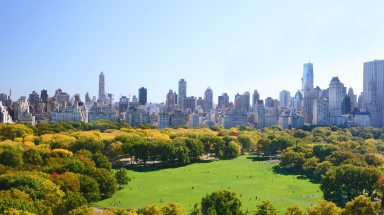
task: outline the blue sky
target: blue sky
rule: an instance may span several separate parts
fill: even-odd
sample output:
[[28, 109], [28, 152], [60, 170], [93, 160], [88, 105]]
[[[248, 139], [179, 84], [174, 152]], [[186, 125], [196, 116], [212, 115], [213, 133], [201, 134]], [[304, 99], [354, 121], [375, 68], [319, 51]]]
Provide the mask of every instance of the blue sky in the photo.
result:
[[279, 1], [275, 0], [255, 1], [196, 0], [184, 1], [151, 1], [145, 0], [135, 1], [117, 0], [111, 1], [81, 0], [51, 1], [29, 0], [21, 1], [0, 1], [0, 92], [7, 92], [12, 89], [14, 98], [28, 94], [33, 90], [39, 91], [44, 88], [52, 95], [55, 89], [60, 88], [72, 94], [90, 92], [91, 96], [97, 94], [98, 86], [98, 75], [102, 69], [106, 76], [106, 91], [115, 94], [115, 100], [121, 96], [137, 94], [138, 88], [143, 86], [148, 88], [148, 100], [155, 102], [163, 102], [169, 89], [177, 90], [177, 83], [180, 78], [187, 79], [187, 96], [202, 96], [205, 89], [209, 86], [213, 89], [215, 101], [219, 94], [227, 91], [232, 101], [235, 93], [258, 89], [263, 98], [270, 96], [277, 98], [281, 90], [297, 91], [301, 86], [302, 66], [310, 59], [314, 64], [315, 85], [326, 88], [333, 76], [338, 76], [347, 87], [352, 86], [357, 94], [362, 91], [363, 62], [375, 59], [384, 59], [384, 1], [327, 1]]

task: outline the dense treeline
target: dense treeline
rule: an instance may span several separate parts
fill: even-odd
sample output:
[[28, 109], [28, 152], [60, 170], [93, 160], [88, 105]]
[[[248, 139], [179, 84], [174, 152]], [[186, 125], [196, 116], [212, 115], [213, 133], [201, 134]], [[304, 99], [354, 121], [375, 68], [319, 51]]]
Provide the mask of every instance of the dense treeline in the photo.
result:
[[[117, 189], [131, 180], [124, 169], [115, 170], [125, 166], [145, 166], [154, 165], [171, 166], [184, 165], [204, 159], [221, 158], [233, 158], [243, 153], [252, 153], [281, 160], [280, 165], [276, 167], [276, 172], [302, 174], [320, 183], [325, 199], [336, 204], [335, 207], [348, 207], [350, 202], [363, 197], [380, 204], [384, 194], [384, 180], [382, 169], [384, 162], [384, 137], [382, 129], [338, 128], [312, 128], [304, 130], [283, 130], [273, 127], [260, 131], [246, 127], [234, 128], [229, 130], [218, 128], [184, 129], [186, 128], [158, 130], [150, 127], [132, 128], [126, 124], [101, 121], [93, 123], [45, 123], [34, 126], [20, 124], [8, 125], [0, 123], [0, 214], [23, 212], [39, 214], [85, 214], [90, 211], [88, 203], [111, 197]], [[180, 209], [178, 205], [173, 203], [160, 209], [153, 206], [135, 211], [139, 214], [152, 214], [148, 210], [158, 210], [160, 214], [173, 214], [166, 212]], [[201, 210], [203, 214], [213, 214], [204, 211], [205, 203], [201, 202]]]

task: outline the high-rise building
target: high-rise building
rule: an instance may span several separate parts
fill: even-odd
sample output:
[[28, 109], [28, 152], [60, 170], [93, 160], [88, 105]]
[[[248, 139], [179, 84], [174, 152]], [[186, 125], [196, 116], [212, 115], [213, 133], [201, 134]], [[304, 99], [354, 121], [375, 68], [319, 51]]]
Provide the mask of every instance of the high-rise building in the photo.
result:
[[255, 109], [256, 105], [257, 107], [258, 102], [260, 99], [260, 95], [258, 91], [256, 90], [254, 90], [252, 97], [252, 108]]
[[338, 77], [333, 77], [329, 85], [329, 92], [328, 90], [329, 102], [330, 122], [333, 125], [337, 125], [341, 124], [339, 120], [342, 114], [341, 108], [342, 100], [346, 94], [346, 89], [342, 83], [340, 81]]
[[[374, 122], [373, 126], [378, 127], [383, 127], [384, 123], [384, 66], [384, 60], [373, 60], [375, 61], [366, 62], [364, 63], [363, 90], [363, 107], [368, 110], [370, 108], [377, 109], [377, 114], [376, 119], [372, 116], [372, 121]], [[376, 83], [374, 87], [376, 91], [375, 102], [376, 107], [369, 107], [370, 103], [372, 103], [369, 98], [369, 91], [370, 83], [372, 80]]]
[[139, 104], [141, 105], [145, 105], [147, 102], [147, 89], [143, 87], [142, 86], [139, 90]]
[[290, 92], [285, 90], [281, 91], [279, 95], [280, 101], [280, 108], [289, 108], [291, 106], [290, 102], [291, 104], [291, 99]]
[[348, 96], [350, 97], [351, 101], [351, 106], [352, 110], [353, 108], [357, 108], [358, 106], [357, 99], [357, 95], [355, 95], [353, 90], [351, 86], [348, 91]]
[[91, 101], [91, 99], [88, 92], [85, 94], [85, 103], [90, 103]]
[[41, 90], [41, 96], [40, 94], [41, 98], [41, 101], [44, 103], [48, 103], [49, 99], [49, 96], [47, 90], [43, 90], [45, 89]]
[[118, 108], [119, 113], [126, 113], [128, 111], [129, 105], [129, 98], [125, 97], [127, 96], [123, 96], [119, 99], [119, 103]]
[[313, 124], [315, 125], [319, 125], [324, 126], [329, 125], [330, 121], [329, 104], [329, 102], [327, 98], [325, 97], [320, 97], [319, 99], [315, 99], [313, 102]]
[[273, 108], [275, 106], [274, 103], [274, 99], [271, 97], [267, 97], [265, 100], [265, 107], [269, 108]]
[[37, 92], [33, 91], [32, 92], [29, 96], [28, 100], [31, 105], [37, 105], [40, 101], [40, 96]]
[[204, 103], [205, 103], [204, 107], [204, 111], [207, 112], [211, 111], [213, 108], [213, 92], [211, 88], [209, 87], [208, 87], [204, 94]]
[[175, 93], [171, 90], [169, 90], [168, 94], [167, 92], [166, 101], [166, 112], [173, 112], [175, 109]]
[[223, 93], [222, 95], [218, 97], [218, 108], [222, 109], [228, 106], [229, 104], [229, 97], [227, 93]]
[[185, 108], [184, 105], [184, 100], [187, 96], [187, 83], [184, 79], [180, 79], [178, 83], [178, 103], [179, 107], [184, 108]]
[[313, 100], [311, 95], [314, 87], [314, 81], [313, 64], [311, 63], [305, 63], [303, 67], [302, 87], [303, 103], [303, 112], [304, 120], [305, 124], [312, 124], [313, 115], [312, 110], [313, 112]]
[[102, 71], [99, 76], [99, 93], [98, 102], [105, 102], [106, 98], [105, 89], [105, 77]]
[[247, 92], [244, 92], [242, 96], [242, 111], [244, 112], [248, 112], [250, 107], [250, 94], [247, 90]]
[[301, 112], [302, 110], [302, 108], [303, 98], [301, 93], [300, 90], [298, 90], [295, 95], [294, 99], [293, 100], [293, 110], [296, 112]]
[[184, 98], [184, 108], [186, 109], [190, 109], [191, 111], [195, 111], [196, 107], [196, 98], [193, 96], [189, 97]]

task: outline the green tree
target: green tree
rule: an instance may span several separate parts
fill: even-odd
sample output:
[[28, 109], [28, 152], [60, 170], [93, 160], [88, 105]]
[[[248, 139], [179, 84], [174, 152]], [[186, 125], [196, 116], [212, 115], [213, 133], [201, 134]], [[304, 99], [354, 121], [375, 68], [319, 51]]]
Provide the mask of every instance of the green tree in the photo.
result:
[[87, 200], [83, 197], [81, 193], [68, 191], [66, 195], [64, 205], [65, 211], [70, 211], [72, 210], [80, 207], [87, 204]]
[[237, 195], [237, 194], [232, 191], [228, 190], [222, 190], [214, 192], [213, 193], [202, 198], [201, 202], [202, 214], [205, 215], [210, 215], [214, 214], [221, 215], [241, 215], [242, 213], [241, 206], [241, 202]]
[[92, 158], [95, 163], [96, 167], [101, 168], [103, 168], [109, 170], [112, 168], [112, 164], [111, 164], [106, 156], [99, 152], [97, 152], [92, 155]]
[[101, 192], [102, 197], [108, 198], [112, 196], [115, 192], [117, 188], [116, 178], [113, 176], [111, 172], [105, 169], [97, 168], [95, 168], [90, 171], [90, 176], [96, 180], [99, 186], [100, 194]]
[[93, 215], [94, 213], [93, 209], [88, 206], [83, 206], [78, 208], [77, 208], [70, 211], [69, 210], [69, 215]]
[[255, 215], [278, 215], [278, 211], [277, 210], [271, 203], [272, 202], [270, 202], [266, 200], [267, 201], [263, 201], [259, 206], [258, 204]]
[[23, 153], [23, 158], [24, 162], [35, 165], [41, 165], [43, 164], [43, 160], [38, 150], [34, 149], [29, 149]]
[[321, 184], [321, 188], [324, 194], [324, 199], [332, 201], [343, 206], [346, 202], [351, 200], [357, 196], [365, 193], [372, 194], [375, 188], [376, 183], [382, 174], [380, 170], [373, 167], [360, 167], [349, 165], [343, 165], [329, 170], [322, 179]]
[[291, 206], [286, 209], [285, 215], [305, 215], [305, 213], [299, 206], [295, 205], [293, 206]]
[[119, 186], [120, 187], [124, 185], [127, 185], [131, 179], [128, 175], [128, 173], [126, 169], [122, 168], [121, 168], [115, 172], [115, 177], [117, 182]]
[[180, 205], [176, 203], [168, 203], [161, 208], [161, 212], [165, 215], [187, 215], [187, 214], [181, 205]]
[[345, 215], [363, 215], [361, 214], [368, 215], [378, 215], [380, 211], [381, 205], [379, 202], [372, 202], [370, 198], [362, 195], [356, 197], [351, 201], [347, 203], [345, 209], [343, 213]]
[[80, 189], [81, 192], [88, 202], [92, 202], [97, 201], [100, 199], [100, 195], [99, 186], [96, 180], [88, 176], [84, 175], [79, 175]]
[[281, 156], [281, 161], [280, 165], [288, 169], [296, 172], [300, 172], [302, 168], [302, 167], [306, 160], [305, 159], [304, 153], [300, 152], [296, 152], [289, 148], [286, 150], [284, 150]]
[[204, 151], [204, 147], [203, 143], [199, 140], [197, 139], [187, 138], [185, 141], [186, 146], [189, 150], [189, 156], [191, 161], [194, 161], [199, 160], [201, 155], [203, 155]]
[[23, 163], [22, 154], [18, 151], [15, 149], [7, 149], [3, 151], [0, 156], [0, 163], [6, 165], [6, 166], [17, 167], [21, 166]]
[[342, 211], [342, 209], [338, 207], [337, 206], [337, 205], [332, 202], [324, 201], [320, 201], [316, 206], [308, 208], [307, 213], [307, 215], [341, 215]]
[[241, 152], [240, 146], [234, 141], [230, 141], [229, 143], [225, 145], [224, 150], [224, 156], [228, 158], [233, 158], [239, 156]]

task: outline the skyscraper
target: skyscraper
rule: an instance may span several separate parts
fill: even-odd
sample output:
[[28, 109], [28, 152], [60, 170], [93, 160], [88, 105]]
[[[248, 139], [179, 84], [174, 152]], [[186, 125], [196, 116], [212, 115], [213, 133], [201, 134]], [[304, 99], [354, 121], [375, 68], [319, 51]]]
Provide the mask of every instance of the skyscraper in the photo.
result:
[[139, 104], [141, 105], [145, 105], [147, 102], [147, 89], [143, 87], [139, 88]]
[[43, 90], [45, 89], [41, 90], [41, 101], [44, 103], [48, 103], [49, 98], [47, 90]]
[[91, 99], [88, 92], [85, 94], [85, 103], [89, 104], [91, 101]]
[[249, 111], [250, 103], [250, 93], [247, 91], [248, 92], [244, 92], [242, 98], [242, 111], [247, 112]]
[[98, 102], [105, 102], [106, 98], [105, 89], [105, 77], [102, 71], [99, 76], [99, 93]]
[[166, 112], [169, 112], [167, 113], [174, 111], [175, 107], [175, 93], [171, 90], [169, 90], [168, 94], [167, 92], [166, 101]]
[[294, 99], [293, 100], [293, 105], [292, 105], [295, 112], [301, 112], [302, 110], [302, 106], [303, 98], [301, 93], [300, 90], [298, 90], [295, 95]]
[[313, 105], [311, 93], [314, 87], [314, 83], [313, 64], [311, 63], [305, 63], [303, 67], [302, 87], [303, 103], [303, 110], [304, 122], [307, 124], [312, 124], [313, 115], [312, 110], [313, 112]]
[[254, 90], [252, 97], [252, 108], [255, 109], [257, 105], [259, 100], [260, 100], [260, 95], [258, 91], [256, 90]]
[[279, 95], [280, 103], [280, 107], [283, 108], [289, 108], [290, 106], [291, 101], [290, 92], [285, 90], [284, 90], [282, 91], [281, 91]]
[[218, 97], [218, 108], [222, 108], [220, 109], [227, 107], [229, 103], [229, 97], [227, 93], [223, 93], [222, 95]]
[[[377, 109], [377, 115], [375, 119], [372, 117], [374, 122], [373, 126], [378, 127], [383, 127], [384, 123], [383, 124], [384, 116], [384, 60], [373, 60], [375, 61], [366, 62], [364, 63], [363, 80], [363, 107], [366, 109]], [[375, 102], [374, 102], [377, 107], [369, 107], [371, 102], [369, 98], [369, 92], [370, 84], [373, 79], [375, 84], [374, 88], [376, 91]]]
[[208, 112], [213, 109], [213, 92], [211, 88], [209, 87], [208, 87], [204, 94], [204, 103], [205, 103], [204, 107], [204, 111], [207, 112]]
[[341, 117], [342, 113], [341, 108], [342, 100], [346, 94], [346, 89], [342, 83], [340, 81], [338, 77], [333, 77], [329, 85], [329, 93], [328, 91], [329, 97], [329, 105], [330, 119], [330, 123], [334, 125], [339, 125], [340, 123], [338, 119]]
[[181, 108], [184, 108], [184, 99], [186, 98], [187, 94], [187, 84], [185, 80], [184, 79], [180, 79], [178, 83], [178, 103]]

